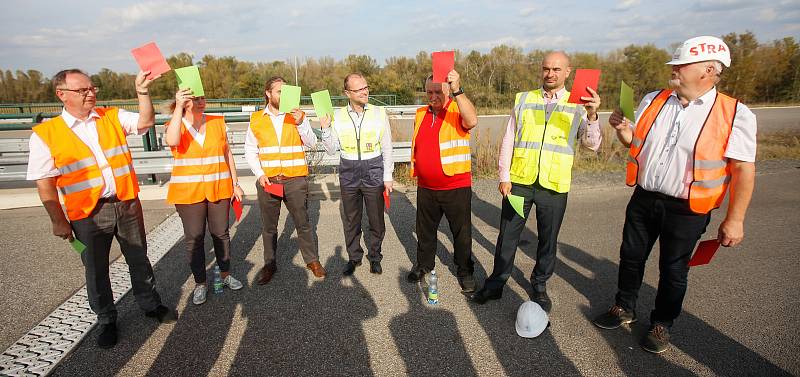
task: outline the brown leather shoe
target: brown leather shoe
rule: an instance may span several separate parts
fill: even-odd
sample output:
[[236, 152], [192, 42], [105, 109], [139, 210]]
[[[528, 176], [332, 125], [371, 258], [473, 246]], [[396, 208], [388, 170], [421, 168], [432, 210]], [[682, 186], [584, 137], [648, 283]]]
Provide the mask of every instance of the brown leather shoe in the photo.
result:
[[326, 272], [324, 268], [320, 263], [319, 261], [315, 261], [308, 264], [307, 263], [307, 267], [310, 271], [311, 270], [315, 277], [319, 278], [323, 278], [326, 276]]
[[261, 270], [261, 274], [259, 279], [257, 282], [258, 285], [264, 285], [270, 282], [277, 269], [275, 264], [266, 264]]

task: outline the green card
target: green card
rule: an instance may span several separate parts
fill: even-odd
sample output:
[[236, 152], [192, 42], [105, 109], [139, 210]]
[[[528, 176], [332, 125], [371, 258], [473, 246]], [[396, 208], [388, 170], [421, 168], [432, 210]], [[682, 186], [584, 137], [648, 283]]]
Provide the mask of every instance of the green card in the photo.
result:
[[174, 70], [177, 76], [179, 89], [191, 88], [193, 96], [200, 97], [205, 95], [198, 67], [196, 66], [191, 66], [180, 68]]
[[73, 248], [78, 254], [82, 254], [85, 250], [86, 248], [85, 244], [84, 244], [76, 238], [74, 238], [70, 243]]
[[331, 98], [328, 90], [323, 90], [311, 94], [311, 96], [315, 111], [318, 118], [325, 115], [329, 115], [333, 118], [333, 108]]
[[509, 193], [507, 197], [508, 200], [512, 207], [519, 216], [524, 218], [524, 210], [523, 212], [524, 204], [524, 197], [512, 194]]
[[623, 81], [621, 82], [620, 101], [620, 107], [625, 117], [632, 122], [635, 122], [635, 119], [633, 107], [633, 89], [629, 86]]
[[299, 108], [300, 102], [301, 91], [301, 87], [283, 84], [281, 88], [279, 111], [284, 113], [289, 112], [296, 108]]

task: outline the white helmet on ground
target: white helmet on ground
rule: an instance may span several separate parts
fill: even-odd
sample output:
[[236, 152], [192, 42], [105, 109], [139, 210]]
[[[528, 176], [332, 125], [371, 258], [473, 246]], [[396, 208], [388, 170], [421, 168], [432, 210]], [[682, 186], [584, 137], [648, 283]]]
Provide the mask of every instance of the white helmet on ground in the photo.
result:
[[672, 60], [666, 63], [669, 65], [679, 65], [712, 60], [718, 61], [728, 67], [730, 67], [731, 59], [730, 54], [730, 50], [723, 40], [712, 36], [701, 36], [688, 39], [680, 46], [675, 50]]
[[549, 323], [549, 320], [547, 314], [537, 303], [530, 301], [526, 301], [518, 309], [516, 321], [516, 331], [519, 336], [527, 338], [533, 338], [539, 336], [546, 328]]

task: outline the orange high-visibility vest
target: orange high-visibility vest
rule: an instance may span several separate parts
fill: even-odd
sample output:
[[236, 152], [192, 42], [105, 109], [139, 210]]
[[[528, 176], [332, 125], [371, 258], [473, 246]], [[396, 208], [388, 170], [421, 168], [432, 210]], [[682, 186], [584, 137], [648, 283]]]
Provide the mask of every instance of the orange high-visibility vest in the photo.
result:
[[[446, 111], [439, 134], [440, 160], [445, 175], [452, 176], [471, 171], [470, 133], [461, 126], [460, 111], [455, 101], [451, 101]], [[411, 149], [411, 177], [416, 176], [415, 165], [415, 142], [419, 129], [429, 107], [425, 106], [417, 109]]]
[[[689, 188], [689, 193], [688, 197], [691, 211], [700, 214], [705, 214], [720, 206], [724, 199], [730, 179], [730, 170], [724, 155], [732, 128], [738, 100], [718, 92], [709, 114], [699, 133], [693, 152], [693, 178]], [[658, 115], [671, 94], [672, 90], [662, 90], [643, 112], [638, 122], [631, 142], [626, 169], [626, 183], [630, 186], [636, 185], [638, 178], [639, 162], [638, 157], [650, 131]]]
[[[66, 207], [67, 216], [72, 222], [88, 217], [96, 206], [105, 184], [102, 174], [102, 168], [98, 164], [90, 148], [70, 129], [60, 115], [34, 127], [33, 130], [49, 148], [55, 165], [61, 174], [56, 177], [56, 185], [61, 193]], [[95, 121], [100, 146], [115, 176], [116, 196], [121, 200], [130, 200], [136, 198], [139, 191], [139, 186], [132, 164], [132, 159], [127, 143], [126, 136], [119, 121], [117, 108], [96, 108], [95, 112], [101, 117]]]
[[278, 144], [278, 138], [271, 120], [270, 116], [262, 111], [256, 111], [251, 114], [249, 126], [257, 140], [259, 151], [259, 157], [264, 174], [268, 177], [282, 175], [288, 177], [308, 176], [308, 168], [305, 158], [305, 153], [303, 143], [292, 115], [288, 113], [285, 114], [280, 142]]
[[202, 146], [196, 142], [185, 125], [181, 122], [181, 137], [179, 145], [171, 148], [174, 159], [172, 173], [168, 188], [167, 201], [171, 204], [189, 204], [198, 203], [206, 200], [213, 202], [223, 199], [230, 199], [233, 194], [233, 185], [229, 166], [226, 161], [228, 147], [224, 117], [220, 116], [206, 115], [206, 121], [205, 140]]

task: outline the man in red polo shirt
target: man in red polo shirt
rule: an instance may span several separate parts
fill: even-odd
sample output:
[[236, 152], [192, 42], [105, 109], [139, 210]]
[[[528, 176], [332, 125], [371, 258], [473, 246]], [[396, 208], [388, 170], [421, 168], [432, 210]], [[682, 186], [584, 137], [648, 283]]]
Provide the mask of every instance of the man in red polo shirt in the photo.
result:
[[454, 238], [454, 260], [460, 285], [464, 293], [475, 292], [475, 282], [473, 276], [474, 264], [471, 251], [471, 177], [470, 130], [476, 126], [478, 121], [475, 107], [461, 89], [459, 74], [454, 69], [448, 74], [446, 83], [435, 83], [430, 75], [425, 82], [429, 104], [416, 111], [414, 134], [412, 141], [412, 176], [416, 176], [418, 185], [417, 198], [416, 231], [418, 240], [416, 264], [406, 278], [410, 282], [420, 281], [424, 275], [434, 269], [437, 240], [436, 234], [442, 215], [446, 216]]

